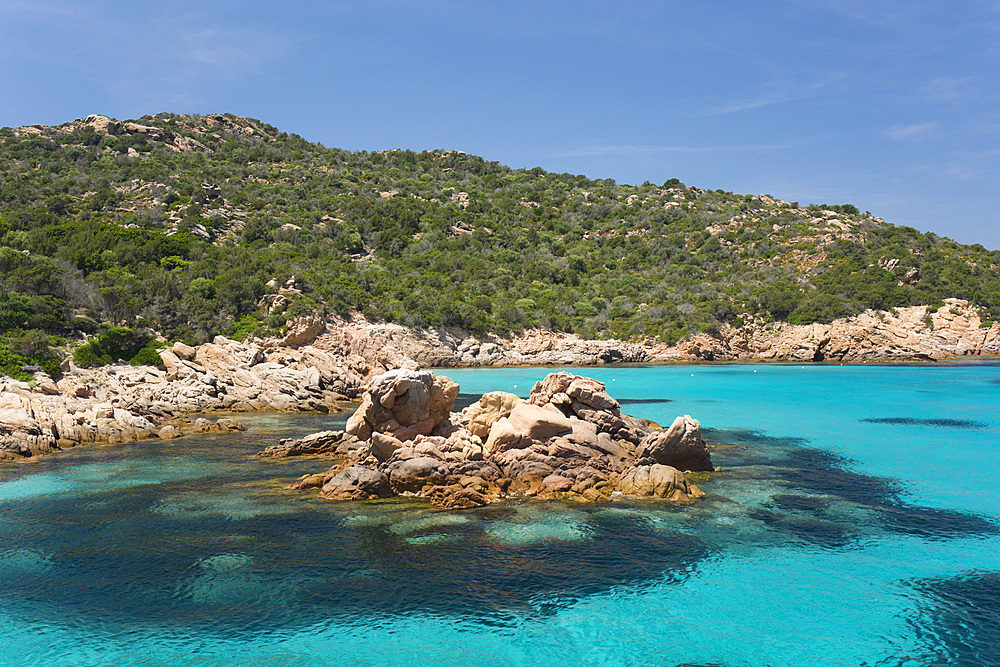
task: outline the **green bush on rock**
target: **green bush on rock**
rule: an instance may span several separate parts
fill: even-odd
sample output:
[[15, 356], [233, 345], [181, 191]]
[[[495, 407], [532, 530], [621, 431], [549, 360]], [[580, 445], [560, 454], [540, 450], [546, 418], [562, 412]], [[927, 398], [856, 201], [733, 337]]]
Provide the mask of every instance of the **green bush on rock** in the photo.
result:
[[163, 366], [152, 361], [151, 354], [159, 360], [153, 336], [149, 332], [137, 331], [123, 327], [107, 327], [98, 337], [79, 347], [73, 354], [73, 361], [78, 367], [88, 368], [112, 363], [116, 361], [132, 360], [141, 354], [141, 362], [133, 365], [149, 364]]

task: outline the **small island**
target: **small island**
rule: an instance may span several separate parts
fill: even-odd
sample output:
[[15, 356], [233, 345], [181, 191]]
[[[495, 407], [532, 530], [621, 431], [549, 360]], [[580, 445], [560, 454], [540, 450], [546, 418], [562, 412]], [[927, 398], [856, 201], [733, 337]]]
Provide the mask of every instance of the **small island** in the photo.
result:
[[663, 498], [687, 502], [704, 495], [681, 471], [712, 471], [713, 466], [697, 420], [688, 415], [678, 416], [668, 429], [621, 412], [619, 403], [606, 392], [603, 382], [565, 372], [552, 373], [536, 383], [526, 400], [504, 391], [489, 392], [460, 412], [451, 412], [460, 385], [433, 372], [398, 369], [376, 377], [343, 431], [322, 431], [297, 440], [289, 439], [258, 453], [263, 457], [331, 455], [342, 459], [326, 472], [308, 475], [291, 486], [297, 489], [320, 488], [320, 497], [331, 500], [360, 500], [414, 495], [446, 508], [473, 508], [507, 498], [559, 498], [595, 502], [618, 496]]

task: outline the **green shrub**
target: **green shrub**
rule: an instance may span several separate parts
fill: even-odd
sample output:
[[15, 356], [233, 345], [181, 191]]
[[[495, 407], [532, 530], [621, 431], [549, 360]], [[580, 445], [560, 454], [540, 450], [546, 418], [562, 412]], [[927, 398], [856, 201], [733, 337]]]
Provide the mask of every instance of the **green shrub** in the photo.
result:
[[107, 365], [114, 361], [111, 357], [101, 346], [98, 341], [94, 340], [79, 347], [73, 352], [73, 361], [78, 367], [85, 368]]
[[86, 368], [105, 365], [122, 360], [131, 360], [150, 343], [152, 336], [147, 332], [136, 331], [122, 327], [108, 327], [97, 338], [81, 346], [74, 352], [73, 359], [75, 364], [80, 367]]
[[161, 358], [157, 352], [157, 350], [167, 346], [162, 341], [153, 340], [137, 352], [129, 361], [130, 365], [135, 366], [144, 366], [142, 365], [153, 366], [165, 371], [165, 367]]
[[265, 328], [262, 322], [252, 315], [245, 315], [230, 323], [224, 330], [224, 334], [229, 338], [233, 340], [242, 341], [260, 335]]
[[21, 367], [29, 364], [29, 360], [11, 350], [9, 346], [0, 342], [0, 375], [7, 376], [17, 380], [27, 381], [33, 378], [32, 374], [21, 371]]
[[3, 342], [9, 350], [25, 360], [22, 365], [39, 366], [48, 374], [57, 376], [61, 374], [60, 362], [62, 356], [52, 347], [65, 344], [64, 340], [56, 336], [50, 336], [38, 330], [29, 330], [12, 332], [4, 337]]

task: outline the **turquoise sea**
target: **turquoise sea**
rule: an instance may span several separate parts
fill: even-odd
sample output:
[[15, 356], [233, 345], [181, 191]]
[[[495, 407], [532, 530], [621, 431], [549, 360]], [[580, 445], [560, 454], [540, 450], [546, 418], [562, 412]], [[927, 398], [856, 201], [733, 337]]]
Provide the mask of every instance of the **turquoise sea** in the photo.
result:
[[[0, 665], [525, 665], [1000, 665], [1000, 363], [899, 366], [699, 365], [576, 369], [605, 382], [626, 412], [666, 423], [680, 413], [700, 418], [719, 472], [697, 482], [709, 497], [690, 506], [631, 500], [593, 506], [555, 502], [516, 502], [461, 512], [439, 511], [411, 500], [337, 505], [281, 488], [300, 475], [325, 469], [329, 462], [259, 460], [253, 453], [279, 439], [341, 424], [347, 415], [252, 415], [244, 433], [79, 449], [31, 463], [0, 465]], [[551, 369], [444, 370], [470, 395], [500, 388], [523, 395]]]

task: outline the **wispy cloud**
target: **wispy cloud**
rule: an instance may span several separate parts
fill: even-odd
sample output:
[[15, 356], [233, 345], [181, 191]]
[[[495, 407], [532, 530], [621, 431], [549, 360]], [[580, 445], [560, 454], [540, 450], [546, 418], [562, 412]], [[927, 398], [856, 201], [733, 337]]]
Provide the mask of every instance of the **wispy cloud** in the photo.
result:
[[761, 90], [745, 96], [717, 104], [702, 112], [703, 115], [722, 115], [758, 109], [770, 106], [816, 97], [846, 78], [846, 74], [833, 73], [811, 81], [799, 81], [789, 80], [777, 81], [761, 86]]
[[183, 60], [215, 67], [232, 67], [241, 68], [254, 66], [279, 56], [290, 45], [289, 40], [251, 30], [231, 30], [227, 31], [210, 28], [191, 30], [181, 33], [179, 40], [181, 47], [176, 56], [178, 60]]
[[773, 92], [756, 96], [752, 96], [742, 99], [736, 100], [708, 109], [708, 115], [721, 115], [757, 109], [786, 102], [795, 98], [790, 93], [790, 91], [773, 91]]
[[885, 130], [885, 134], [891, 139], [899, 141], [910, 141], [922, 139], [927, 135], [937, 129], [941, 125], [936, 121], [928, 122], [893, 126]]
[[259, 73], [294, 49], [299, 37], [280, 34], [276, 31], [266, 32], [252, 26], [192, 27], [193, 20], [174, 19], [154, 28], [151, 39], [141, 42], [133, 37], [110, 49], [116, 61], [129, 64], [118, 69], [117, 76], [103, 81], [115, 105], [151, 110], [171, 108], [192, 109], [217, 96], [219, 88], [238, 84]]
[[920, 87], [917, 92], [923, 99], [933, 103], [956, 102], [975, 98], [981, 95], [983, 88], [977, 78], [972, 76], [949, 77], [942, 76], [932, 78]]
[[927, 0], [910, 0], [906, 2], [874, 3], [869, 0], [808, 0], [808, 4], [817, 5], [831, 12], [866, 25], [899, 30], [911, 28], [935, 13], [942, 10], [944, 6], [939, 3]]

